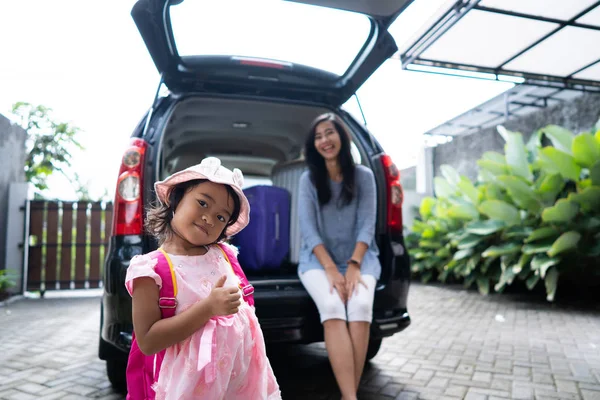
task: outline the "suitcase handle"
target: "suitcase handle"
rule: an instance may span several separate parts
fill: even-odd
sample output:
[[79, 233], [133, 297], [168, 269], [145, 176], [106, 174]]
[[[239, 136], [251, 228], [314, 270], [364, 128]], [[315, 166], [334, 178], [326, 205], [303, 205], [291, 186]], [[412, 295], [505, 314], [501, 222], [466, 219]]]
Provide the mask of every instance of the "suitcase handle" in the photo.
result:
[[275, 215], [275, 240], [278, 241], [279, 241], [280, 236], [279, 233], [279, 228], [280, 224], [279, 219], [279, 214], [278, 211]]

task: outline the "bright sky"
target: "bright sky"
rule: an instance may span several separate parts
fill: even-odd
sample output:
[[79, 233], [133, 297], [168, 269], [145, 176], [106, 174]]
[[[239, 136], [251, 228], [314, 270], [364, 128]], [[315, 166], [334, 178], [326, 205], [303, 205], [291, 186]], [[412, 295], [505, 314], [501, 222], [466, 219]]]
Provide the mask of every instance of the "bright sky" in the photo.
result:
[[[133, 129], [151, 103], [158, 81], [158, 74], [130, 15], [133, 0], [106, 0], [99, 2], [76, 0], [21, 0], [0, 2], [0, 48], [3, 52], [0, 67], [0, 113], [8, 116], [13, 102], [24, 101], [51, 107], [59, 120], [69, 121], [83, 130], [79, 138], [87, 150], [74, 155], [74, 164], [82, 178], [89, 183], [92, 196], [100, 196], [107, 188], [112, 197], [121, 156]], [[183, 52], [245, 51], [251, 45], [256, 47], [256, 55], [280, 54], [290, 60], [337, 72], [358, 47], [356, 42], [364, 33], [359, 29], [348, 30], [347, 25], [357, 26], [356, 15], [349, 18], [337, 17], [338, 12], [325, 12], [322, 17], [300, 14], [293, 9], [293, 18], [265, 18], [260, 10], [267, 7], [273, 12], [274, 0], [255, 0], [251, 8], [249, 0], [211, 2], [198, 0], [187, 0], [173, 16], [175, 33]], [[510, 88], [513, 84], [403, 71], [398, 60], [389, 60], [371, 77], [358, 93], [369, 127], [400, 168], [414, 165], [426, 131]], [[447, 0], [416, 0], [390, 29], [399, 47]], [[51, 180], [51, 196], [66, 199], [74, 198], [74, 193], [68, 182], [59, 176]], [[217, 18], [221, 9], [241, 11], [238, 17]], [[200, 8], [206, 11], [198, 16]]]

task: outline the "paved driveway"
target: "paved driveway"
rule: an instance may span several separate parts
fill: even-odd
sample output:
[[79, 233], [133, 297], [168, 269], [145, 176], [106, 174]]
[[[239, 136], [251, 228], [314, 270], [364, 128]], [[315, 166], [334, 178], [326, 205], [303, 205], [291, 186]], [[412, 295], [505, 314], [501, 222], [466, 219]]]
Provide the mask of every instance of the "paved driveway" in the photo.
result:
[[[360, 399], [561, 399], [600, 399], [600, 313], [598, 309], [584, 311], [505, 296], [481, 297], [475, 293], [453, 288], [414, 284], [411, 288], [409, 303], [414, 324], [404, 332], [385, 341], [382, 350], [367, 369], [361, 391]], [[122, 399], [112, 392], [104, 374], [104, 365], [96, 356], [99, 317], [99, 297], [62, 299], [22, 300], [0, 309], [0, 399]], [[339, 399], [332, 374], [322, 345], [278, 350], [271, 360], [286, 399]]]

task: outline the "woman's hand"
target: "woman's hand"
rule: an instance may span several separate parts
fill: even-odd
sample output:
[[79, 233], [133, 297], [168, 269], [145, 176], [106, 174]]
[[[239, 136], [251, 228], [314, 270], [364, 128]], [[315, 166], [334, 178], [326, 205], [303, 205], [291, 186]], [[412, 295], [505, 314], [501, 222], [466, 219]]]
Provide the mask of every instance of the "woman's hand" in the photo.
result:
[[348, 299], [352, 297], [357, 288], [358, 284], [362, 284], [366, 289], [367, 287], [366, 283], [362, 279], [360, 270], [360, 266], [352, 263], [351, 262], [348, 266], [345, 277], [346, 285], [346, 290]]
[[227, 277], [224, 274], [215, 285], [207, 299], [211, 312], [212, 316], [225, 316], [237, 313], [241, 304], [240, 298], [241, 298], [237, 287], [224, 287], [225, 282]]
[[339, 271], [337, 267], [330, 267], [325, 269], [326, 274], [330, 284], [330, 293], [333, 293], [334, 288], [336, 289], [340, 297], [344, 303], [347, 301], [346, 284], [345, 278]]

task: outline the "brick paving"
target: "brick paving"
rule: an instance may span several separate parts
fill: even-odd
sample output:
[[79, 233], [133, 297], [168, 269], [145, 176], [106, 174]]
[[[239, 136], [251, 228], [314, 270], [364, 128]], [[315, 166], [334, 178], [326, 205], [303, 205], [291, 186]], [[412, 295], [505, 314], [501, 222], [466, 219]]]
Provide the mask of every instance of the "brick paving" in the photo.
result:
[[[553, 305], [535, 301], [530, 297], [500, 296], [482, 297], [475, 293], [458, 288], [413, 284], [408, 302], [414, 323], [406, 331], [386, 340], [378, 356], [367, 367], [359, 396], [360, 400], [457, 399], [475, 400], [522, 399], [567, 399], [600, 400], [600, 310]], [[99, 317], [99, 297], [90, 298], [24, 299], [0, 308], [0, 399], [11, 400], [44, 399], [123, 399], [121, 395], [113, 393], [105, 376], [104, 363], [96, 358]], [[322, 345], [272, 349], [272, 363], [286, 399], [339, 399], [334, 380]]]

